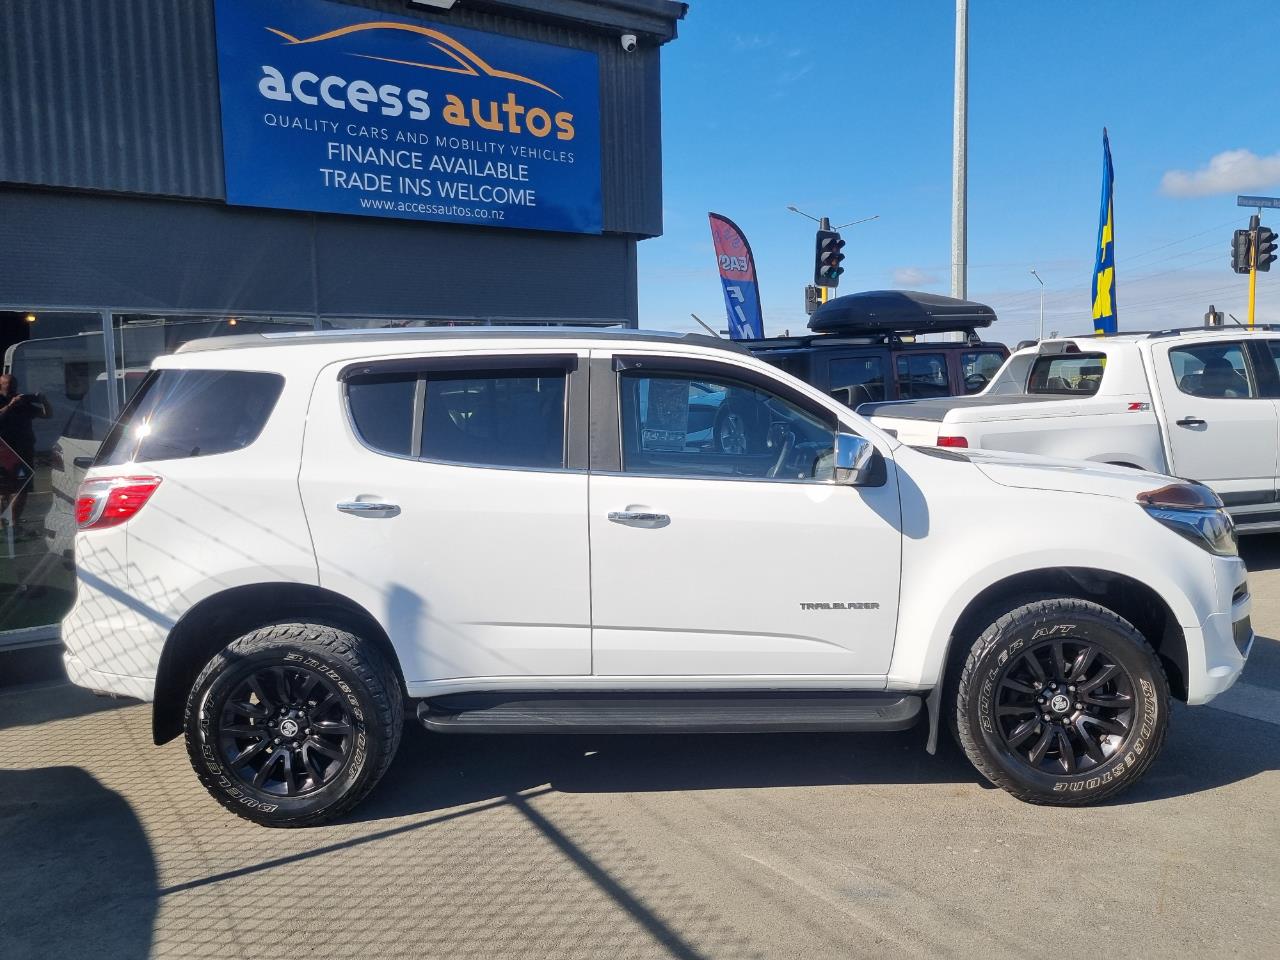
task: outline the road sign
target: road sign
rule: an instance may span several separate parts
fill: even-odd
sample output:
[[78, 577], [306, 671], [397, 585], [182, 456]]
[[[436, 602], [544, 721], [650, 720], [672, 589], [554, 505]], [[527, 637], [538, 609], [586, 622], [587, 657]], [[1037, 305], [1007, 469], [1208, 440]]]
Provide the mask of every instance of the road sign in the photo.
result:
[[1274, 197], [1248, 196], [1238, 195], [1237, 200], [1237, 205], [1243, 207], [1249, 207], [1280, 208], [1280, 198]]

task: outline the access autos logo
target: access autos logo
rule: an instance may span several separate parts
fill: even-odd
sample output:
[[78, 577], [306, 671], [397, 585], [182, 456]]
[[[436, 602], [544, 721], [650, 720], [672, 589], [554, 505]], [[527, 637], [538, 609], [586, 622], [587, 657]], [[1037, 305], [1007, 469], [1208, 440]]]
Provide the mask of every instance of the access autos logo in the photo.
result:
[[[392, 35], [387, 31], [408, 34], [410, 43], [403, 58], [345, 49], [349, 56], [420, 70], [505, 81], [519, 87], [539, 90], [563, 101], [561, 93], [536, 79], [495, 67], [471, 49], [442, 31], [424, 25], [391, 21], [372, 21], [348, 25], [304, 38], [274, 27], [265, 28], [282, 39], [287, 48], [350, 42], [355, 38], [385, 38]], [[288, 74], [272, 65], [262, 65], [258, 92], [269, 100], [369, 114], [372, 110], [386, 117], [406, 116], [414, 121], [426, 121], [433, 115], [430, 90], [391, 83], [376, 84], [331, 73], [324, 76], [305, 69]], [[501, 102], [445, 92], [439, 114], [449, 125], [544, 138], [553, 135], [559, 141], [573, 141], [575, 133], [573, 112], [523, 105], [514, 89]]]

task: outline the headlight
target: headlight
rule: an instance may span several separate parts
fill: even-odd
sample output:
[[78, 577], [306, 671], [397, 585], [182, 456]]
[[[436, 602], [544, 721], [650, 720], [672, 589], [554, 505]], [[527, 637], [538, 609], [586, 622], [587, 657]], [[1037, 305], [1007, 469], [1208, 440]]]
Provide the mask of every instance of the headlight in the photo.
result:
[[1139, 494], [1137, 499], [1149, 515], [1175, 532], [1214, 554], [1222, 556], [1238, 556], [1238, 543], [1234, 524], [1217, 495], [1205, 485], [1192, 483], [1177, 483]]

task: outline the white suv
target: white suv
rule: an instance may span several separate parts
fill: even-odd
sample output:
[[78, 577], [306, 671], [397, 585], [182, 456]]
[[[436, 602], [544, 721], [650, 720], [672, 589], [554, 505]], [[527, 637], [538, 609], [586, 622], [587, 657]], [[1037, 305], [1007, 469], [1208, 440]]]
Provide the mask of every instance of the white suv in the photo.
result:
[[1246, 575], [1230, 520], [1208, 488], [1126, 469], [1005, 454], [907, 448], [819, 390], [719, 341], [657, 334], [489, 329], [257, 335], [198, 342], [160, 360], [106, 440], [77, 497], [79, 595], [62, 628], [70, 677], [90, 688], [152, 700], [156, 743], [184, 732], [194, 770], [221, 804], [256, 822], [284, 827], [319, 822], [345, 812], [374, 786], [396, 751], [407, 703], [432, 732], [865, 731], [903, 729], [927, 715], [930, 751], [944, 719], [983, 775], [1026, 801], [1079, 805], [1113, 795], [1148, 768], [1164, 740], [1171, 696], [1202, 704], [1235, 682], [1252, 643]]

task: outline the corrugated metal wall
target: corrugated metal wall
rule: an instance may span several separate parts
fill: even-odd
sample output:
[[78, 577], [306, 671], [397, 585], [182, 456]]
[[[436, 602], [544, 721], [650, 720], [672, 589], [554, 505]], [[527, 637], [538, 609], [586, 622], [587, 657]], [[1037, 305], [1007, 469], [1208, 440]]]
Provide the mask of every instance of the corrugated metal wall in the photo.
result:
[[174, 310], [229, 314], [256, 313], [328, 317], [367, 316], [636, 321], [635, 238], [494, 230], [468, 226], [298, 213], [158, 199], [0, 187], [0, 303], [15, 307], [120, 308], [141, 312]]
[[[0, 0], [0, 182], [215, 200], [224, 200], [223, 174], [212, 0]], [[632, 54], [623, 53], [616, 35], [586, 32], [467, 10], [464, 4], [448, 15], [421, 18], [597, 52], [601, 66], [603, 220], [605, 231], [652, 237], [661, 233], [661, 159], [658, 49], [648, 44]], [[412, 15], [416, 13], [395, 0], [351, 0], [353, 5]]]
[[223, 183], [212, 4], [203, 0], [5, 0], [0, 5], [0, 181], [199, 198], [223, 198]]

